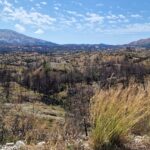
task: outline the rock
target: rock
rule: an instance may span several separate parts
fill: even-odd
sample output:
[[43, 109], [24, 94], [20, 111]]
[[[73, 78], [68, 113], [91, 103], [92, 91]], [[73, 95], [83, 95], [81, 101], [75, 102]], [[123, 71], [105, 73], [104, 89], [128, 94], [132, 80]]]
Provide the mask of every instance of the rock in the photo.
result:
[[16, 148], [19, 149], [25, 147], [25, 143], [22, 141], [17, 141], [15, 145]]
[[134, 142], [138, 144], [143, 143], [149, 143], [150, 141], [150, 137], [146, 136], [137, 136], [134, 138]]
[[12, 143], [6, 143], [6, 146], [11, 147], [9, 146], [14, 146], [14, 145], [13, 141]]
[[36, 145], [38, 146], [42, 146], [46, 144], [46, 142], [42, 141], [44, 142], [40, 142]]
[[141, 143], [143, 141], [143, 137], [139, 136], [137, 136], [134, 138], [134, 142], [137, 143]]
[[90, 150], [90, 146], [89, 143], [84, 143], [83, 145], [85, 150]]
[[44, 150], [44, 149], [46, 142], [42, 141], [44, 142], [39, 142], [36, 146], [37, 150]]

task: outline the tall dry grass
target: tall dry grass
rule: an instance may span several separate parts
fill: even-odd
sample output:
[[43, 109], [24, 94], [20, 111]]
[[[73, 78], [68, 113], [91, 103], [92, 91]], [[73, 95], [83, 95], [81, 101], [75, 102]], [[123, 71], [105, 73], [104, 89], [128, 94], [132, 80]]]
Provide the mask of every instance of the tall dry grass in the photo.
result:
[[113, 146], [120, 145], [122, 139], [126, 139], [124, 138], [129, 134], [136, 124], [149, 115], [150, 111], [150, 89], [148, 85], [145, 91], [142, 86], [138, 85], [130, 85], [128, 88], [124, 89], [120, 87], [114, 88], [111, 89], [106, 91], [102, 90], [95, 95], [92, 100], [91, 107], [91, 119], [93, 124], [93, 128], [92, 135], [93, 146], [95, 150], [108, 149], [113, 149]]

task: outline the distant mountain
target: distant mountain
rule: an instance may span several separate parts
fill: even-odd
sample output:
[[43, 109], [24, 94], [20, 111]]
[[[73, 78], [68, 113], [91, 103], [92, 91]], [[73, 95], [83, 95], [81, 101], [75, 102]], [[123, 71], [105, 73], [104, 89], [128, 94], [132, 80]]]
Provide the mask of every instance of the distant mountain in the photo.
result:
[[39, 39], [34, 38], [21, 34], [11, 30], [5, 29], [0, 29], [0, 51], [21, 51], [32, 51], [47, 52], [64, 51], [82, 51], [103, 50], [114, 49], [118, 47], [116, 46], [104, 44], [67, 44], [61, 45], [54, 43], [46, 41]]
[[128, 46], [139, 47], [141, 47], [150, 48], [150, 38], [146, 38], [148, 39], [143, 39], [129, 43]]
[[60, 49], [61, 47], [62, 49], [62, 47], [67, 50], [71, 50], [78, 51], [78, 50], [80, 51], [84, 50], [82, 51], [90, 51], [94, 50], [92, 51], [99, 50], [106, 50], [118, 48], [119, 46], [114, 45], [100, 44], [64, 44], [66, 45], [61, 45]]
[[9, 46], [7, 45], [18, 46], [43, 46], [41, 45], [48, 46], [56, 46], [57, 44], [50, 42], [34, 38], [21, 34], [11, 30], [4, 29], [0, 29], [0, 45], [4, 45], [5, 47], [5, 45]]
[[12, 30], [4, 29], [0, 29], [0, 52], [19, 51], [32, 51], [45, 52], [68, 51], [102, 51], [100, 50], [109, 51], [113, 51], [117, 50], [124, 49], [127, 47], [136, 47], [140, 48], [142, 47], [146, 48], [150, 48], [150, 38], [148, 39], [144, 39], [132, 42], [128, 44], [122, 45], [116, 45], [98, 44], [67, 44], [61, 45], [54, 43], [46, 41], [39, 39], [34, 38], [18, 33]]

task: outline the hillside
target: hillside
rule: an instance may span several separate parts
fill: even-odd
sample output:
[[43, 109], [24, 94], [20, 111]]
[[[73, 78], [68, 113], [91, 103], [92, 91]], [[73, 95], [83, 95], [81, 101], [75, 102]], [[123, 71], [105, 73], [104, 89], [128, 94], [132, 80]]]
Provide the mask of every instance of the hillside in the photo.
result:
[[144, 47], [149, 48], [150, 46], [150, 38], [146, 38], [148, 39], [143, 39], [129, 43], [128, 45], [130, 46], [139, 47]]
[[[32, 52], [20, 52], [0, 54], [0, 112], [0, 122], [3, 126], [0, 129], [1, 136], [0, 145], [9, 142], [15, 142], [19, 140], [23, 140], [27, 147], [33, 147], [28, 150], [36, 150], [37, 143], [44, 141], [46, 147], [39, 150], [64, 150], [69, 149], [90, 150], [111, 150], [104, 148], [109, 144], [118, 148], [113, 150], [146, 150], [141, 148], [141, 146], [148, 146], [145, 144], [150, 144], [149, 140], [150, 128], [149, 124], [150, 92], [150, 55], [149, 51], [143, 51], [133, 52], [122, 51], [114, 53], [98, 52], [85, 52], [56, 54], [44, 54]], [[140, 139], [141, 143], [138, 143], [136, 139]], [[99, 118], [100, 124], [95, 121]], [[141, 123], [145, 125], [143, 127]], [[146, 143], [148, 138], [148, 143]]]
[[50, 42], [34, 38], [18, 33], [12, 30], [2, 29], [0, 29], [0, 45], [9, 46], [7, 45], [20, 46], [43, 46], [41, 45], [46, 46], [56, 46], [57, 44]]

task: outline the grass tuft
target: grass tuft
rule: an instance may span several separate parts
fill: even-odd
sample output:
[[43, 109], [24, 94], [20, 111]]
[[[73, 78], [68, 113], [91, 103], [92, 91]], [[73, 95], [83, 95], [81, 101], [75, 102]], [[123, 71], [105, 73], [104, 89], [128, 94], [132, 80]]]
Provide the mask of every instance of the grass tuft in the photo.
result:
[[114, 89], [113, 88], [107, 91], [103, 91], [103, 90], [99, 92], [94, 96], [92, 100], [91, 111], [91, 117], [93, 125], [93, 130], [92, 134], [93, 146], [95, 150], [111, 149], [116, 146], [121, 146], [121, 141], [126, 138], [127, 135], [129, 134], [136, 124], [149, 115], [150, 105], [150, 93], [142, 88], [142, 87], [134, 85], [132, 85], [125, 89], [120, 88]]

